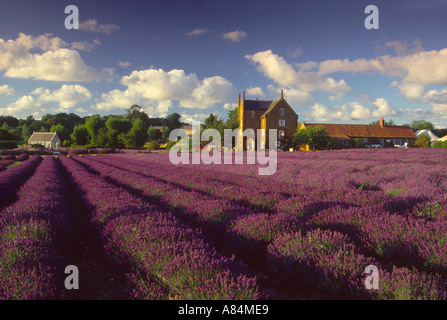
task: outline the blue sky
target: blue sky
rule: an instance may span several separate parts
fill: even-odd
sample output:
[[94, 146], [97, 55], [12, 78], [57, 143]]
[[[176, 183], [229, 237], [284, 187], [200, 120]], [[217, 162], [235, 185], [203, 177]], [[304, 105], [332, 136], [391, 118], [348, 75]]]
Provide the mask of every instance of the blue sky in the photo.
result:
[[[245, 91], [247, 99], [275, 100], [283, 88], [285, 98], [299, 115], [299, 121], [339, 123], [368, 123], [381, 117], [401, 124], [421, 119], [432, 121], [439, 128], [447, 127], [447, 21], [445, 17], [447, 2], [434, 0], [422, 1], [368, 1], [354, 0], [274, 1], [256, 0], [198, 1], [194, 0], [120, 1], [93, 0], [85, 1], [19, 1], [0, 4], [0, 114], [21, 117], [32, 115], [37, 119], [47, 113], [71, 112], [84, 116], [91, 114], [123, 114], [130, 105], [139, 104], [152, 117], [165, 116], [174, 112], [180, 113], [184, 121], [203, 120], [211, 111], [225, 117], [230, 109], [236, 107], [238, 93]], [[364, 27], [365, 7], [371, 3], [379, 8], [379, 30], [368, 30]], [[65, 17], [64, 8], [75, 4], [79, 10], [80, 29], [67, 30], [64, 25]]]

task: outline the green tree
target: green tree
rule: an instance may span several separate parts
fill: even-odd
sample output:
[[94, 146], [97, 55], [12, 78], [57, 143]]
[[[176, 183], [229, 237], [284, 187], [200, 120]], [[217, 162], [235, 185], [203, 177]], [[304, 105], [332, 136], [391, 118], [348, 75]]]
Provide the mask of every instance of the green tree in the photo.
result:
[[90, 144], [97, 144], [96, 137], [100, 128], [104, 127], [104, 123], [100, 115], [94, 115], [93, 116], [87, 117], [85, 120], [85, 126], [89, 134], [90, 138], [89, 140]]
[[125, 118], [130, 120], [132, 124], [137, 119], [138, 119], [142, 120], [144, 129], [148, 131], [149, 125], [149, 118], [147, 114], [143, 111], [142, 112], [142, 107], [138, 105], [132, 105], [131, 107], [127, 109], [127, 113], [125, 116]]
[[77, 125], [74, 129], [73, 133], [71, 135], [71, 139], [75, 144], [84, 146], [85, 145], [89, 142], [89, 133], [85, 125]]
[[167, 141], [168, 139], [169, 141], [169, 137], [171, 130], [168, 126], [164, 126], [163, 130], [162, 131], [162, 139]]
[[206, 129], [214, 129], [218, 131], [220, 135], [221, 139], [220, 143], [223, 147], [224, 143], [224, 130], [226, 127], [224, 122], [222, 118], [218, 117], [216, 114], [212, 113], [204, 120], [204, 123], [200, 130], [202, 131]]
[[323, 126], [309, 126], [303, 130], [298, 130], [293, 136], [289, 143], [289, 147], [290, 146], [298, 150], [301, 144], [305, 144], [309, 145], [309, 148], [313, 150], [321, 150], [330, 148], [332, 144], [332, 140]]
[[56, 124], [58, 125], [54, 125], [50, 128], [50, 132], [56, 132], [60, 140], [60, 141], [64, 141], [70, 139], [70, 133], [68, 129], [66, 128], [61, 124]]
[[417, 138], [414, 144], [415, 147], [425, 148], [430, 147], [430, 139], [427, 135], [423, 134]]
[[107, 129], [108, 143], [109, 147], [120, 148], [124, 146], [118, 139], [119, 134], [127, 133], [131, 129], [132, 125], [131, 121], [120, 116], [114, 116], [110, 115], [105, 124]]
[[164, 119], [162, 120], [162, 124], [165, 128], [166, 125], [170, 130], [171, 131], [178, 128], [181, 128], [182, 125], [180, 121], [181, 117], [181, 115], [177, 113], [173, 113], [169, 115]]
[[23, 140], [28, 141], [32, 134], [32, 131], [30, 127], [26, 124], [25, 123], [22, 127], [22, 131], [21, 132]]
[[237, 108], [233, 109], [228, 111], [228, 117], [225, 123], [225, 128], [228, 129], [233, 129], [231, 130], [238, 128], [239, 124], [237, 118]]
[[16, 128], [13, 128], [7, 131], [11, 134], [11, 135], [13, 138], [13, 140], [17, 141], [21, 141], [22, 139], [21, 134], [21, 130], [20, 130]]
[[97, 143], [99, 147], [104, 147], [102, 148], [109, 146], [108, 134], [108, 131], [106, 127], [101, 127], [103, 128], [100, 128], [96, 137]]
[[149, 141], [153, 141], [158, 139], [159, 135], [157, 130], [151, 125], [152, 126], [149, 126], [147, 133], [148, 139]]
[[117, 139], [124, 144], [126, 148], [135, 149], [139, 149], [143, 147], [147, 139], [147, 131], [145, 127], [144, 123], [142, 119], [136, 119], [133, 124], [129, 132], [120, 134]]
[[33, 131], [31, 132], [39, 132], [43, 124], [42, 125], [42, 121], [38, 120], [33, 121], [30, 125], [30, 129]]
[[47, 128], [46, 128], [43, 124], [39, 130], [39, 132], [48, 132]]
[[6, 122], [4, 122], [1, 127], [1, 128], [5, 130], [9, 130], [13, 128]]
[[6, 123], [9, 127], [7, 130], [18, 127], [20, 124], [19, 120], [13, 116], [0, 116], [0, 123]]
[[415, 132], [419, 130], [433, 130], [435, 129], [434, 124], [425, 120], [415, 120], [410, 123], [412, 124], [403, 124], [407, 126], [408, 126]]

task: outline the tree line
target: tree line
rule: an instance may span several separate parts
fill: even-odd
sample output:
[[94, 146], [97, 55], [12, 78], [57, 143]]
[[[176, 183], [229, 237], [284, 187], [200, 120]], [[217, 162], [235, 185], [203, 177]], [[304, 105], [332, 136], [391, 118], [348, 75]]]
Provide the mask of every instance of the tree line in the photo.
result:
[[[73, 113], [60, 113], [53, 115], [47, 114], [37, 121], [32, 115], [24, 119], [18, 119], [12, 116], [0, 116], [0, 134], [1, 148], [9, 147], [14, 148], [19, 145], [27, 143], [33, 132], [56, 132], [62, 143], [62, 147], [111, 148], [118, 148], [141, 149], [149, 142], [158, 149], [161, 143], [169, 142], [169, 135], [172, 130], [180, 128], [188, 124], [183, 122], [179, 113], [173, 113], [163, 118], [150, 118], [139, 105], [131, 105], [123, 115], [110, 115], [104, 116], [96, 115], [81, 117]], [[212, 113], [207, 117], [201, 127], [203, 131], [207, 128], [214, 128], [223, 134], [225, 128], [237, 128], [237, 108], [229, 112], [226, 120]]]
[[[137, 105], [133, 105], [127, 109], [125, 114], [121, 115], [108, 115], [106, 116], [94, 115], [81, 118], [81, 117], [73, 113], [60, 113], [53, 115], [47, 114], [37, 121], [32, 115], [24, 119], [18, 119], [12, 116], [0, 116], [0, 141], [2, 141], [2, 148], [8, 142], [14, 142], [19, 145], [27, 143], [33, 132], [56, 132], [62, 143], [63, 147], [88, 147], [128, 148], [137, 149], [142, 148], [148, 140], [168, 140], [170, 131], [174, 129], [181, 128], [186, 123], [181, 122], [181, 115], [177, 113], [173, 113], [164, 118], [151, 118]], [[154, 127], [162, 127], [162, 130], [155, 130]]]

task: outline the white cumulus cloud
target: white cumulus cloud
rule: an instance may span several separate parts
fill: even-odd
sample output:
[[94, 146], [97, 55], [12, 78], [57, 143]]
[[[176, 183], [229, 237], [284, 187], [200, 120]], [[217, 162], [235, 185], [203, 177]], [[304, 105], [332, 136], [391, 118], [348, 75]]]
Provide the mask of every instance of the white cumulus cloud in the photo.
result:
[[[110, 76], [110, 71], [105, 70], [97, 71], [92, 67], [85, 64], [78, 51], [67, 48], [69, 44], [59, 38], [47, 34], [35, 37], [21, 33], [17, 39], [13, 40], [6, 40], [0, 39], [0, 70], [5, 70], [4, 76], [14, 78], [33, 79], [55, 81], [86, 81], [99, 80]], [[80, 43], [74, 43], [74, 47], [81, 48], [84, 50], [89, 50], [87, 44], [79, 42]], [[93, 41], [92, 46], [98, 45], [98, 42]], [[31, 53], [39, 49], [42, 53]]]
[[235, 31], [227, 32], [222, 35], [223, 39], [228, 40], [234, 42], [240, 42], [242, 39], [247, 37], [247, 33], [243, 31], [237, 30]]
[[322, 76], [316, 72], [308, 72], [301, 70], [297, 70], [290, 64], [285, 61], [285, 59], [269, 50], [258, 52], [252, 55], [247, 55], [244, 57], [257, 66], [258, 71], [262, 72], [267, 77], [273, 80], [279, 85], [283, 87], [294, 88], [306, 92], [310, 92], [320, 90], [336, 94], [341, 96], [350, 91], [351, 89], [343, 79], [337, 81], [332, 78]]
[[1, 86], [0, 87], [0, 94], [8, 95], [12, 95], [14, 93], [14, 89], [8, 85], [6, 84]]
[[114, 32], [120, 29], [120, 27], [114, 24], [101, 24], [95, 19], [90, 19], [85, 21], [79, 22], [79, 30], [98, 33], [112, 34]]
[[120, 90], [116, 89], [103, 94], [100, 99], [93, 107], [94, 109], [103, 110], [124, 109], [135, 103], [148, 108], [147, 112], [156, 116], [160, 116], [167, 113], [172, 106], [174, 102], [178, 102], [178, 106], [182, 108], [199, 109], [207, 109], [212, 107], [219, 103], [225, 104], [236, 95], [236, 91], [233, 85], [223, 77], [217, 76], [199, 79], [195, 73], [186, 74], [184, 70], [174, 69], [170, 71], [165, 71], [162, 69], [145, 69], [147, 70], [133, 71], [129, 75], [121, 77], [121, 84], [125, 86], [126, 90]]

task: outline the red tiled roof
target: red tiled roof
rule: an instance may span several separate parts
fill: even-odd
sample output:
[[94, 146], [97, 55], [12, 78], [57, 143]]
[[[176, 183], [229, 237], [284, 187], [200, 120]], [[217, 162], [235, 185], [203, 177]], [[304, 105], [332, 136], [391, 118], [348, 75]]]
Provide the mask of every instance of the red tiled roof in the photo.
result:
[[330, 137], [339, 138], [346, 138], [346, 136], [352, 138], [370, 138], [374, 137], [385, 138], [404, 138], [417, 139], [417, 137], [411, 128], [407, 126], [386, 126], [382, 127], [379, 125], [346, 124], [331, 124], [309, 123], [304, 123], [305, 126], [319, 126], [317, 125], [324, 126]]

